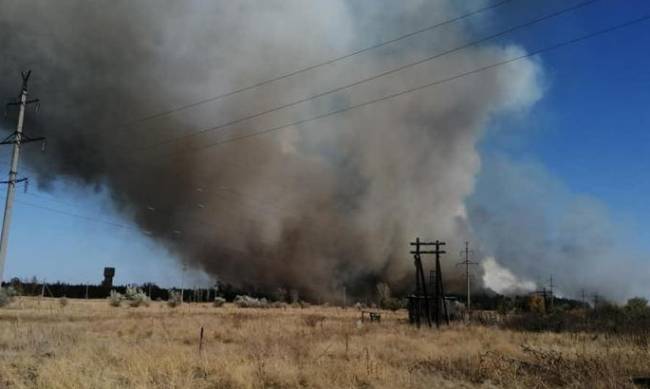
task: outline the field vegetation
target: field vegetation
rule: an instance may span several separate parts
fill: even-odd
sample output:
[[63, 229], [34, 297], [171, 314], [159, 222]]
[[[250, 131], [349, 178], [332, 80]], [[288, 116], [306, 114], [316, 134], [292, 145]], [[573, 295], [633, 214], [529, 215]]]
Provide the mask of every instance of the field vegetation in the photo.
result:
[[551, 328], [526, 329], [524, 324], [510, 321], [485, 325], [456, 323], [448, 328], [419, 330], [408, 324], [406, 311], [382, 310], [380, 322], [360, 322], [360, 312], [352, 308], [278, 304], [275, 308], [243, 308], [230, 303], [221, 304], [201, 303], [170, 305], [163, 301], [135, 306], [102, 300], [68, 299], [65, 305], [54, 299], [31, 297], [15, 297], [12, 303], [0, 310], [0, 388], [435, 388], [485, 388], [502, 387], [525, 388], [585, 387], [598, 388], [635, 387], [632, 378], [650, 376], [650, 350], [640, 334], [630, 335], [581, 329], [558, 332]]

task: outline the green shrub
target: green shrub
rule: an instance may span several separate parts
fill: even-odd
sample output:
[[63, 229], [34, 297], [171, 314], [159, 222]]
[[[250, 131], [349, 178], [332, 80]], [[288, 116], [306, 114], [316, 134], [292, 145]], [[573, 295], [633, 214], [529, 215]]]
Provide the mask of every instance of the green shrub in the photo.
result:
[[169, 296], [167, 302], [168, 306], [173, 308], [178, 306], [182, 304], [182, 296], [181, 292], [173, 290], [169, 292]]
[[265, 298], [259, 299], [255, 298], [245, 295], [237, 295], [234, 300], [235, 305], [241, 308], [268, 308], [269, 306], [268, 302]]
[[219, 307], [223, 306], [226, 302], [226, 299], [222, 297], [216, 296], [213, 302], [213, 306], [215, 307]]
[[395, 311], [400, 309], [404, 307], [403, 306], [402, 301], [396, 298], [394, 298], [388, 297], [390, 298], [385, 298], [380, 301], [380, 308], [383, 309]]
[[120, 293], [115, 290], [111, 290], [108, 299], [109, 304], [114, 307], [119, 307], [124, 299], [124, 296]]
[[648, 307], [648, 300], [644, 298], [639, 297], [635, 297], [628, 300], [626, 305], [625, 305], [624, 309], [627, 315], [632, 319], [637, 318], [645, 317], [650, 315], [650, 310]]
[[131, 307], [137, 307], [141, 305], [148, 306], [150, 301], [149, 297], [140, 289], [133, 286], [127, 286], [124, 297], [128, 302]]
[[0, 288], [0, 307], [3, 307], [8, 305], [12, 303], [14, 298], [16, 294], [15, 290], [11, 287], [6, 287], [8, 288]]

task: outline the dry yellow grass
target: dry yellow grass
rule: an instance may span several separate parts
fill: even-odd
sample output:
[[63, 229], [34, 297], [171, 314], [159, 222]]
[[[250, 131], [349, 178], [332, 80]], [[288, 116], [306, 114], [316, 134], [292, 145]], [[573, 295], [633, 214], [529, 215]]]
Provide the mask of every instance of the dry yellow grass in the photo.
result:
[[[520, 333], [484, 327], [456, 325], [444, 330], [418, 330], [406, 324], [406, 313], [383, 312], [382, 323], [358, 323], [359, 313], [352, 309], [329, 308], [243, 309], [229, 305], [217, 309], [208, 304], [188, 304], [175, 308], [154, 301], [148, 308], [111, 307], [106, 301], [69, 300], [64, 308], [55, 299], [21, 298], [8, 308], [0, 309], [0, 388], [295, 388], [300, 387], [321, 388], [544, 387], [632, 387], [628, 377], [650, 373], [647, 349], [619, 338], [585, 335]], [[205, 331], [203, 347], [199, 352], [199, 335], [201, 326]]]

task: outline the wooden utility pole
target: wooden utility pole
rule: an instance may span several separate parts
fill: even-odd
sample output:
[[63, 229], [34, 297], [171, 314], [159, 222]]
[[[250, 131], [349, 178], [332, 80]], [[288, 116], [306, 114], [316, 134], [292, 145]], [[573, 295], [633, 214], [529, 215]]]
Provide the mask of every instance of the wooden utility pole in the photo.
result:
[[444, 286], [442, 278], [442, 273], [440, 261], [440, 255], [447, 252], [443, 250], [440, 250], [440, 246], [444, 245], [447, 243], [436, 240], [434, 244], [436, 248], [434, 252], [436, 259], [435, 258], [436, 264], [436, 281], [435, 292], [434, 296], [436, 303], [436, 326], [439, 327], [440, 325], [440, 313], [441, 303], [444, 310], [445, 320], [447, 325], [449, 325], [449, 316], [445, 297]]
[[[430, 285], [433, 289], [434, 307], [434, 314], [437, 328], [440, 326], [440, 315], [441, 307], [443, 308], [447, 324], [449, 324], [449, 317], [445, 298], [440, 261], [440, 255], [446, 253], [441, 247], [447, 243], [436, 240], [435, 242], [421, 242], [418, 236], [415, 242], [410, 243], [411, 246], [415, 246], [415, 250], [409, 251], [414, 257], [416, 272], [416, 291], [413, 297], [413, 309], [416, 322], [419, 328], [422, 314], [422, 300], [424, 300], [424, 311], [429, 326], [432, 327], [432, 320], [431, 307], [421, 256], [423, 254], [435, 254], [435, 280], [434, 285]], [[423, 250], [422, 246], [435, 246], [435, 250]]]
[[410, 253], [414, 255], [414, 259], [416, 270], [416, 295], [418, 298], [416, 305], [416, 321], [418, 328], [420, 327], [422, 308], [419, 298], [421, 295], [424, 300], [424, 311], [426, 314], [427, 323], [430, 328], [432, 325], [430, 307], [423, 267], [421, 259], [421, 254], [426, 253], [420, 249], [422, 245], [428, 245], [428, 244], [420, 242], [419, 236], [414, 243], [412, 241], [411, 245], [415, 246], [415, 250]]

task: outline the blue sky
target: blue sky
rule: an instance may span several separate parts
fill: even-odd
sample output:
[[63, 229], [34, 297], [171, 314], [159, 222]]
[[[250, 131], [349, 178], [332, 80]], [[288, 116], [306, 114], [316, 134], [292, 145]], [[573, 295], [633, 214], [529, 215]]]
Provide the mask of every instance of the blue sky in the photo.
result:
[[[504, 153], [516, 160], [532, 160], [538, 162], [574, 192], [595, 197], [606, 205], [614, 222], [624, 226], [625, 237], [633, 244], [650, 248], [646, 216], [650, 210], [647, 198], [650, 188], [646, 175], [650, 164], [650, 51], [650, 21], [541, 55], [538, 59], [544, 70], [545, 96], [525, 116], [495, 119], [481, 147], [481, 154]], [[53, 193], [40, 193], [33, 184], [29, 194], [18, 193], [11, 233], [5, 277], [36, 277], [73, 282], [100, 282], [103, 266], [117, 266], [116, 283], [154, 281], [167, 286], [180, 283], [181, 267], [173, 255], [138, 231], [127, 221], [120, 219], [109, 206], [105, 195], [59, 181]], [[604, 0], [570, 14], [500, 40], [518, 44], [529, 50], [612, 25], [650, 13], [650, 3], [639, 0], [620, 2]], [[540, 13], [540, 9], [527, 6], [533, 3], [525, 1], [499, 10], [492, 21], [496, 27], [520, 22], [523, 14], [532, 17]], [[28, 206], [23, 203], [36, 204], [69, 213], [89, 216], [126, 226], [118, 227]], [[209, 282], [197, 272], [186, 276], [198, 283]], [[545, 2], [549, 9], [561, 7], [565, 2]], [[9, 148], [1, 153], [0, 161], [8, 160]]]
[[[606, 203], [612, 220], [628, 227], [626, 231], [635, 242], [650, 248], [646, 222], [641, 219], [650, 211], [647, 195], [650, 191], [650, 182], [646, 178], [650, 162], [650, 134], [647, 129], [650, 122], [650, 54], [647, 49], [650, 44], [650, 22], [639, 24], [558, 50], [545, 53], [539, 57], [544, 68], [546, 89], [543, 99], [523, 118], [494, 124], [506, 130], [486, 139], [482, 152], [505, 151], [515, 158], [538, 160], [550, 172], [576, 193], [590, 195]], [[545, 42], [581, 34], [645, 15], [650, 14], [650, 3], [641, 1], [620, 2], [600, 1], [568, 16], [557, 19], [542, 28], [527, 30], [527, 34], [518, 34], [516, 41], [530, 50]]]

